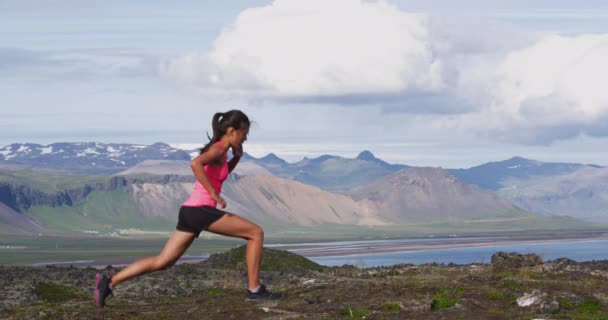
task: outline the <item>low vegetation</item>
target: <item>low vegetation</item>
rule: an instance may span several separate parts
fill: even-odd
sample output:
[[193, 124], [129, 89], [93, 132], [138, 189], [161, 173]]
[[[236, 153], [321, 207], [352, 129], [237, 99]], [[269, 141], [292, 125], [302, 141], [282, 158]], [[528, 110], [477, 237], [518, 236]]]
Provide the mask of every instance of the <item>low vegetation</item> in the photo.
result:
[[[323, 267], [289, 252], [265, 249], [265, 262], [261, 277], [271, 290], [284, 293], [283, 299], [272, 302], [256, 303], [244, 301], [246, 277], [243, 246], [213, 256], [205, 262], [179, 265], [166, 271], [149, 274], [127, 281], [115, 289], [115, 297], [110, 298], [105, 309], [101, 310], [94, 306], [91, 295], [95, 273], [99, 271], [93, 268], [0, 266], [0, 319], [182, 319], [196, 317], [208, 319], [473, 319], [571, 319], [594, 320], [608, 319], [608, 294], [603, 289], [608, 288], [608, 261], [582, 263], [566, 260], [545, 262], [527, 257], [504, 254], [492, 264], [456, 265], [451, 264], [403, 265], [362, 269], [353, 266]], [[108, 266], [104, 272], [117, 272], [117, 268]]]

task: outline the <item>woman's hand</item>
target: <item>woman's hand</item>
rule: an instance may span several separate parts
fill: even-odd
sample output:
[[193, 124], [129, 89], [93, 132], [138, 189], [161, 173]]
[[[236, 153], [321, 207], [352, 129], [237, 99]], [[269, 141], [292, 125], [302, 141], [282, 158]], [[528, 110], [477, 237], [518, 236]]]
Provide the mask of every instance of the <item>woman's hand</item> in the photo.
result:
[[212, 199], [219, 204], [220, 208], [224, 209], [226, 206], [226, 201], [220, 196], [214, 193], [213, 195], [212, 193]]
[[232, 153], [234, 157], [241, 158], [243, 154], [243, 148], [242, 144], [238, 144], [236, 147], [232, 147]]

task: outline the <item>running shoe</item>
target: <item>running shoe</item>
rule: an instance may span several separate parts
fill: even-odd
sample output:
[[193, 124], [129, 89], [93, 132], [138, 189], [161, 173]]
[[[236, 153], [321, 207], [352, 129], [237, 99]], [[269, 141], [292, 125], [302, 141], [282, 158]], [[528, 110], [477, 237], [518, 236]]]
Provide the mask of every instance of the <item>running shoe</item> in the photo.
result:
[[257, 301], [276, 300], [281, 298], [282, 294], [280, 293], [273, 293], [267, 290], [265, 285], [262, 284], [260, 288], [259, 288], [257, 292], [252, 292], [248, 289], [246, 295], [246, 300], [249, 301]]
[[108, 296], [113, 295], [112, 289], [110, 287], [111, 281], [111, 277], [105, 274], [96, 273], [95, 288], [93, 297], [96, 305], [102, 309], [105, 305], [105, 301]]

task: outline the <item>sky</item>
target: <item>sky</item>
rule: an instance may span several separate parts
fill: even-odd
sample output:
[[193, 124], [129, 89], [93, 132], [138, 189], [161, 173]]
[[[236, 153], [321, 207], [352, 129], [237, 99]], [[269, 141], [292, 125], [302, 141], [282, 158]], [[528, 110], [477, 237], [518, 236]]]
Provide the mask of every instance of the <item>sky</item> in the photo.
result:
[[391, 163], [449, 168], [465, 168], [518, 156], [549, 162], [572, 162], [608, 165], [608, 90], [604, 90], [608, 75], [608, 1], [464, 0], [360, 1], [356, 0], [194, 1], [0, 0], [0, 146], [25, 142], [43, 144], [84, 141], [144, 144], [163, 142], [187, 148], [205, 144], [214, 112], [241, 109], [254, 121], [244, 150], [257, 158], [271, 152], [291, 162], [327, 154], [352, 158], [365, 149]]

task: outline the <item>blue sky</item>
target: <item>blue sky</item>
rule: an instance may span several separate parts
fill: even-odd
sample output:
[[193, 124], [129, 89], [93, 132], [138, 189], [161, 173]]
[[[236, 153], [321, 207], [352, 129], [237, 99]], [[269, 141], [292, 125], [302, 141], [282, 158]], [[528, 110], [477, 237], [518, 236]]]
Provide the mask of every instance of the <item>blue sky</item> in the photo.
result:
[[606, 83], [608, 44], [608, 4], [604, 1], [366, 1], [344, 0], [322, 1], [100, 1], [0, 0], [0, 146], [16, 142], [48, 143], [70, 141], [142, 143], [162, 142], [191, 145], [203, 144], [213, 112], [235, 108], [244, 109], [255, 122], [246, 150], [257, 157], [272, 152], [290, 161], [326, 154], [352, 157], [366, 149], [389, 162], [450, 168], [467, 167], [520, 155], [542, 161], [579, 162], [607, 165], [608, 95], [600, 84]]

